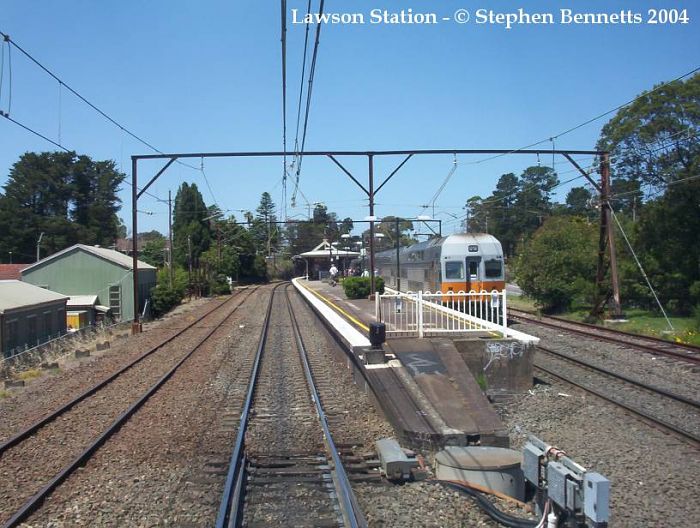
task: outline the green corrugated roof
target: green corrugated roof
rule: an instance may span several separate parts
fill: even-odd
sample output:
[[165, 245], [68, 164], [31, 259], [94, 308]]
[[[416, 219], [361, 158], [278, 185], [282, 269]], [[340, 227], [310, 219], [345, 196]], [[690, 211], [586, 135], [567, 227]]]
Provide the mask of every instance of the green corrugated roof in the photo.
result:
[[27, 306], [37, 305], [60, 300], [68, 300], [67, 296], [42, 288], [16, 280], [0, 280], [0, 313], [11, 310]]
[[[132, 257], [111, 249], [100, 247], [81, 244], [77, 244], [53, 254], [23, 269], [22, 273], [30, 271], [34, 268], [49, 262], [77, 249], [97, 256], [120, 266], [128, 270], [132, 270]], [[137, 265], [139, 270], [146, 269], [157, 269], [151, 265], [139, 260]]]

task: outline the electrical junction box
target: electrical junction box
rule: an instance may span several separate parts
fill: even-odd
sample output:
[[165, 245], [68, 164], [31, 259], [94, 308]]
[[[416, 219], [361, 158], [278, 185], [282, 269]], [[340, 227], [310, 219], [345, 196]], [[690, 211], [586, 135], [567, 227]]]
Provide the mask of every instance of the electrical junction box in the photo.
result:
[[[569, 504], [573, 504], [575, 500], [574, 496], [579, 485], [572, 487], [568, 482], [576, 483], [577, 475], [568, 469], [562, 464], [558, 462], [549, 462], [547, 469], [548, 497], [554, 502], [562, 508], [568, 509]], [[571, 508], [572, 512], [575, 509]]]
[[590, 521], [589, 525], [593, 528], [603, 528], [607, 527], [609, 518], [609, 503], [610, 481], [598, 473], [592, 472], [584, 474], [584, 513], [586, 518]]
[[544, 451], [530, 443], [527, 443], [523, 450], [523, 456], [522, 469], [525, 479], [533, 485], [539, 488], [540, 484], [540, 465], [544, 455]]

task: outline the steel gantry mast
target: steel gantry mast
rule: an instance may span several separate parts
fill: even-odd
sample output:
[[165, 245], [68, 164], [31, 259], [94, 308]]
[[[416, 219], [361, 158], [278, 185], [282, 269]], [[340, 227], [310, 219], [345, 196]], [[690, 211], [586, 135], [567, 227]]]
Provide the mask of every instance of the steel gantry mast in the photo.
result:
[[[621, 317], [620, 298], [614, 239], [609, 201], [609, 189], [610, 165], [608, 152], [600, 150], [530, 149], [415, 149], [409, 150], [343, 151], [345, 150], [296, 152], [278, 151], [252, 151], [145, 154], [132, 156], [132, 232], [137, 233], [137, 201], [157, 179], [177, 160], [191, 158], [249, 158], [284, 157], [297, 154], [302, 156], [327, 157], [367, 195], [368, 201], [370, 232], [370, 289], [372, 296], [375, 292], [374, 261], [374, 224], [376, 219], [374, 215], [375, 198], [377, 194], [398, 172], [415, 155], [509, 155], [513, 154], [536, 155], [562, 155], [599, 191], [601, 198], [601, 213], [598, 264], [596, 279], [596, 309], [598, 313], [607, 296], [602, 293], [605, 274], [605, 255], [607, 247], [611, 272], [613, 307], [613, 317]], [[132, 325], [132, 332], [140, 332], [139, 310], [139, 289], [137, 243], [137, 236], [132, 236], [133, 277], [133, 289], [135, 312], [135, 318]], [[374, 163], [375, 157], [405, 156], [398, 166], [375, 187]], [[138, 190], [138, 162], [142, 160], [156, 160], [162, 159], [169, 160], [148, 182], [142, 189]], [[367, 183], [366, 186], [344, 166], [339, 162], [338, 157], [366, 157], [368, 162]], [[600, 159], [601, 184], [596, 183], [587, 172], [571, 157], [575, 155], [596, 156]]]

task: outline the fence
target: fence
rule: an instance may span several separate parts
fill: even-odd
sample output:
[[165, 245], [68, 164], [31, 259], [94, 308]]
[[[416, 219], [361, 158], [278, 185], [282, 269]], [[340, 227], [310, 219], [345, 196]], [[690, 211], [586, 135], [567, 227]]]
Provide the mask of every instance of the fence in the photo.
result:
[[75, 346], [79, 344], [81, 340], [88, 339], [102, 331], [109, 331], [123, 325], [131, 324], [132, 319], [107, 325], [101, 324], [88, 326], [76, 331], [59, 334], [31, 348], [27, 345], [11, 349], [5, 357], [0, 356], [0, 379], [8, 377], [14, 371], [38, 366], [46, 360], [63, 354], [67, 352], [72, 353]]
[[387, 336], [415, 336], [420, 337], [447, 334], [466, 334], [472, 332], [499, 332], [505, 338], [508, 334], [505, 290], [488, 292], [482, 291], [437, 293], [425, 292], [399, 292], [387, 289], [388, 293], [375, 296], [375, 313], [377, 321], [385, 323]]

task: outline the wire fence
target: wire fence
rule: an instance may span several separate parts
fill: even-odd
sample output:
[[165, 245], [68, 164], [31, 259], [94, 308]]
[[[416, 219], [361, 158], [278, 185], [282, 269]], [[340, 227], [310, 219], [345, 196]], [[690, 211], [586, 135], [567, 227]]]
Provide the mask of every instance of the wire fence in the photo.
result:
[[31, 347], [27, 345], [11, 349], [6, 357], [0, 358], [0, 378], [5, 379], [9, 378], [19, 371], [39, 367], [43, 364], [54, 362], [72, 353], [78, 348], [85, 346], [90, 342], [102, 335], [107, 336], [122, 327], [128, 327], [131, 323], [131, 319], [107, 325], [101, 324], [88, 326], [76, 331], [60, 334], [56, 334], [48, 339]]

